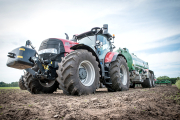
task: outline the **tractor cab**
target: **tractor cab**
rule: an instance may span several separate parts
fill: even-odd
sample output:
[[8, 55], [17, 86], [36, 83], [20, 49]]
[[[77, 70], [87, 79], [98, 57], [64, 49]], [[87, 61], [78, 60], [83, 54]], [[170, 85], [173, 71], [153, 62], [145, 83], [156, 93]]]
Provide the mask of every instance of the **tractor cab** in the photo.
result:
[[95, 52], [99, 58], [100, 60], [104, 59], [107, 53], [111, 51], [113, 51], [114, 48], [112, 44], [114, 42], [110, 41], [112, 40], [112, 38], [114, 39], [111, 34], [108, 33], [108, 25], [106, 24], [102, 27], [104, 28], [95, 27], [91, 29], [92, 30], [78, 35], [77, 35], [74, 37], [79, 44], [83, 44], [88, 46], [95, 51]]

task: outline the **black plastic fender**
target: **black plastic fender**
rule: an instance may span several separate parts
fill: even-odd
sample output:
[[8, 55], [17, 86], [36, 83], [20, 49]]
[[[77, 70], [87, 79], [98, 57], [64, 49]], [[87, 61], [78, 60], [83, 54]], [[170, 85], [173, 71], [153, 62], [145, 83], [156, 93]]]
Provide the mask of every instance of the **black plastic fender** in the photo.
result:
[[123, 56], [126, 61], [127, 63], [127, 61], [124, 55], [120, 54], [122, 53], [120, 51], [119, 54], [115, 54], [112, 59], [111, 62], [115, 61], [117, 58], [117, 56]]

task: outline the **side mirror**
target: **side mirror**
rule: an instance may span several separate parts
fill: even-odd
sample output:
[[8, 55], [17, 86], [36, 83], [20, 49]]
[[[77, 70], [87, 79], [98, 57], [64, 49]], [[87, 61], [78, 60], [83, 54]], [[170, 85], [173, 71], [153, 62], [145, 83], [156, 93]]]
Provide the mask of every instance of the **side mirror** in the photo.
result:
[[27, 40], [25, 46], [30, 46], [32, 44], [30, 40]]

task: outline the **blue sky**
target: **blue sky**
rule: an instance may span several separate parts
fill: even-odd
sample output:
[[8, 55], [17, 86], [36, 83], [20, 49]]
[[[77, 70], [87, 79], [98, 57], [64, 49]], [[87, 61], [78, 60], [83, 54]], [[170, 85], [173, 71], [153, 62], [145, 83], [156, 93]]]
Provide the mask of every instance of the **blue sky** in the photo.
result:
[[22, 70], [13, 69], [6, 66], [7, 57], [7, 53], [13, 49], [18, 47], [24, 45], [26, 40], [30, 39], [37, 50], [42, 40], [53, 37], [54, 38], [65, 38], [64, 32], [67, 32], [71, 39], [74, 34], [79, 34], [83, 32], [88, 31], [93, 27], [97, 26], [102, 27], [104, 23], [109, 25], [109, 32], [116, 35], [115, 42], [116, 48], [128, 48], [131, 53], [135, 53], [138, 57], [148, 62], [150, 69], [154, 70], [156, 77], [166, 75], [170, 77], [176, 77], [180, 76], [180, 1], [176, 0], [126, 0], [100, 1], [93, 0], [89, 1], [79, 0], [74, 1], [74, 0], [67, 1], [63, 0], [55, 0], [51, 1], [47, 0], [18, 0], [14, 1], [10, 0], [0, 0], [0, 46], [1, 50], [0, 63], [1, 66], [0, 71], [0, 80], [9, 83], [18, 80], [21, 74], [23, 74]]

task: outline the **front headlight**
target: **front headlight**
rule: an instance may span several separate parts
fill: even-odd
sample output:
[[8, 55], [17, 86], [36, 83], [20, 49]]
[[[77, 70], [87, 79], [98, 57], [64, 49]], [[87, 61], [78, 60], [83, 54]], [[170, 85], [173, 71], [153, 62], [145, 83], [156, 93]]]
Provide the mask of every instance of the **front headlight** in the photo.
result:
[[57, 54], [57, 49], [53, 48], [47, 48], [49, 49], [45, 49], [38, 51], [38, 54], [49, 53]]

